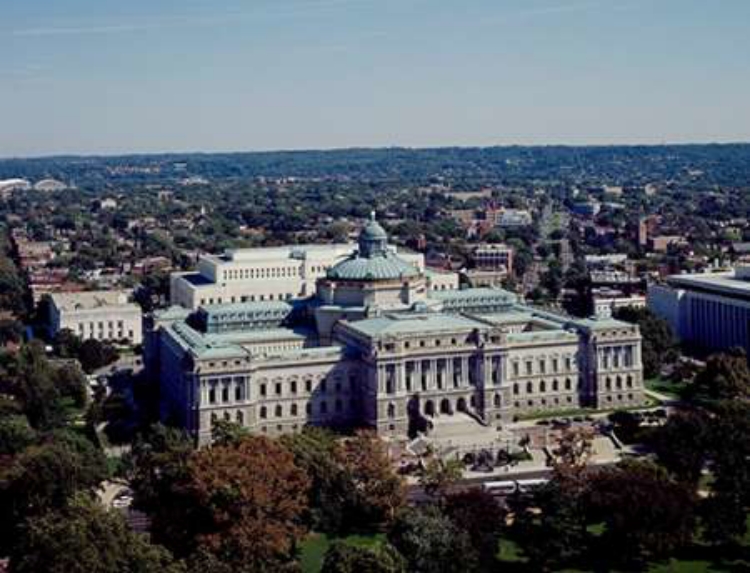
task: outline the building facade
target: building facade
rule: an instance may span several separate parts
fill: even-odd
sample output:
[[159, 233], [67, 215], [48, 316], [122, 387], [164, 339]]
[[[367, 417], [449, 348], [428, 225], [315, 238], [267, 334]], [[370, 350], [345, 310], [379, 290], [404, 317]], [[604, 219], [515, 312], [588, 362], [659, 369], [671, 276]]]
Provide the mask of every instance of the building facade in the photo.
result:
[[666, 278], [666, 283], [650, 285], [648, 291], [648, 307], [668, 322], [679, 339], [707, 351], [718, 351], [736, 347], [750, 351], [750, 266], [739, 266], [734, 271], [688, 275], [673, 275]]
[[142, 312], [140, 306], [130, 301], [130, 293], [123, 291], [85, 291], [72, 293], [54, 293], [50, 295], [50, 314], [48, 328], [50, 336], [57, 334], [60, 330], [67, 329], [82, 339], [96, 339], [102, 341], [126, 342], [135, 345], [142, 343]]
[[462, 415], [483, 426], [498, 426], [530, 412], [581, 407], [612, 407], [642, 405], [644, 399], [640, 350], [641, 338], [637, 326], [610, 320], [575, 320], [526, 307], [510, 292], [492, 288], [430, 290], [425, 271], [394, 253], [382, 228], [373, 220], [363, 230], [357, 251], [329, 268], [316, 284], [316, 295], [304, 301], [269, 300], [206, 306], [196, 311], [175, 307], [152, 317], [146, 340], [146, 363], [160, 379], [163, 416], [185, 427], [200, 444], [209, 442], [212, 422], [225, 419], [237, 422], [257, 432], [275, 435], [299, 430], [306, 424], [367, 426], [388, 437], [403, 438], [429, 428], [435, 417]]

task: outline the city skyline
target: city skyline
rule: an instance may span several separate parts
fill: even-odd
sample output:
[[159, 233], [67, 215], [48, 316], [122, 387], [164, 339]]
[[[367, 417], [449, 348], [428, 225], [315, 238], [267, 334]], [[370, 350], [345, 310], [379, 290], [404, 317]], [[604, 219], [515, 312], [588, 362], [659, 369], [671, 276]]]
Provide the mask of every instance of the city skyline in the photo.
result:
[[709, 12], [704, 2], [671, 0], [488, 2], [480, 0], [460, 4], [444, 1], [377, 2], [361, 0], [245, 4], [231, 0], [216, 2], [137, 2], [105, 6], [85, 0], [71, 0], [58, 7], [38, 0], [0, 7], [0, 124], [0, 157], [42, 155], [255, 150], [401, 146], [414, 147], [557, 144], [641, 144], [749, 141], [750, 113], [743, 113], [750, 88], [743, 66], [750, 53], [744, 34], [750, 6], [743, 2], [726, 0]]

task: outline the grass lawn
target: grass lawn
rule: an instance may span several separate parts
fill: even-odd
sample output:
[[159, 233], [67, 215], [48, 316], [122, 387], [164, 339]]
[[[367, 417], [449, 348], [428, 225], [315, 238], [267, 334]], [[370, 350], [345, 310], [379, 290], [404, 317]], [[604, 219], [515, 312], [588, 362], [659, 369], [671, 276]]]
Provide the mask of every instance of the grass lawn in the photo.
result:
[[[321, 569], [325, 553], [336, 538], [332, 538], [325, 534], [312, 533], [302, 545], [300, 562], [303, 573], [318, 573]], [[384, 534], [373, 534], [369, 535], [351, 535], [340, 539], [351, 545], [368, 547], [380, 544], [385, 538]]]
[[583, 408], [578, 408], [551, 410], [542, 410], [534, 411], [517, 416], [519, 421], [539, 420], [546, 419], [569, 417], [606, 414], [618, 411], [638, 411], [658, 406], [661, 403], [646, 396], [646, 403], [641, 406], [635, 406], [620, 408], [603, 409]]
[[[710, 548], [697, 543], [685, 551], [685, 555], [662, 562], [650, 564], [646, 572], [651, 573], [734, 573], [742, 571], [750, 571], [750, 514], [747, 518], [747, 532], [739, 547], [730, 556], [723, 551], [714, 551]], [[528, 560], [515, 542], [507, 539], [501, 539], [499, 545], [498, 560], [501, 564], [501, 571], [526, 571], [528, 566]], [[594, 573], [594, 570], [578, 569], [565, 569], [562, 573]], [[602, 534], [603, 526], [597, 525], [589, 528], [590, 532], [595, 535]]]
[[687, 388], [688, 384], [684, 382], [676, 382], [657, 377], [645, 381], [645, 385], [647, 389], [666, 395], [675, 399], [681, 398]]

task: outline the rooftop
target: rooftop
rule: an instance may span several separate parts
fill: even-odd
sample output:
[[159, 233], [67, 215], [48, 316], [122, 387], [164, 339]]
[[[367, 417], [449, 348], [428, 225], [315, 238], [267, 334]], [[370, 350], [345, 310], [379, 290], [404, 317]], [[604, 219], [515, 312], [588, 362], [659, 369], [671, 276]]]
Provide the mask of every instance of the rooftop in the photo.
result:
[[713, 273], [674, 275], [670, 276], [667, 280], [670, 285], [675, 286], [689, 290], [694, 290], [740, 298], [750, 298], [750, 277], [748, 273], [747, 267], [738, 267], [736, 271]]
[[61, 311], [70, 311], [93, 310], [107, 307], [126, 306], [139, 308], [136, 304], [129, 302], [130, 293], [127, 291], [114, 290], [112, 291], [89, 291], [58, 293], [54, 293], [50, 295], [57, 309]]
[[442, 332], [470, 331], [476, 329], [486, 329], [487, 325], [473, 319], [464, 316], [433, 313], [415, 314], [404, 313], [406, 314], [391, 314], [380, 317], [362, 320], [350, 323], [345, 322], [348, 328], [369, 337], [404, 334], [436, 334]]

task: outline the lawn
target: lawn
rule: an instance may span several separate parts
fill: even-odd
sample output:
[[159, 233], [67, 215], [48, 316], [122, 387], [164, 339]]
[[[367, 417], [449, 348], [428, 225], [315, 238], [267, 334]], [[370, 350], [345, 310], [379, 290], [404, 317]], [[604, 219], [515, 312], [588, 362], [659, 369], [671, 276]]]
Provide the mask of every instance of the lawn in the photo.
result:
[[[336, 539], [325, 534], [315, 533], [311, 533], [303, 544], [301, 550], [301, 567], [303, 573], [318, 573], [321, 568], [325, 554], [332, 543]], [[349, 544], [357, 546], [373, 546], [381, 543], [384, 539], [384, 534], [372, 534], [370, 535], [351, 535], [340, 539]]]
[[645, 385], [647, 389], [660, 393], [675, 399], [682, 398], [688, 386], [686, 382], [682, 381], [678, 382], [656, 377], [645, 381]]
[[[647, 569], [648, 573], [733, 573], [743, 571], [750, 571], [750, 514], [747, 518], [747, 532], [740, 545], [734, 551], [714, 550], [704, 545], [697, 543], [685, 550], [680, 558], [672, 558], [667, 561], [650, 564]], [[498, 560], [502, 565], [502, 571], [526, 571], [528, 566], [528, 560], [515, 542], [507, 539], [501, 539], [499, 545]], [[594, 573], [593, 570], [579, 569], [565, 569], [562, 573]], [[602, 532], [601, 526], [594, 526], [590, 530], [594, 535]]]

